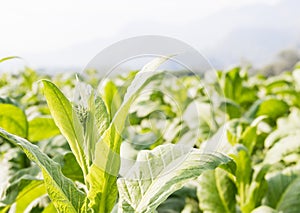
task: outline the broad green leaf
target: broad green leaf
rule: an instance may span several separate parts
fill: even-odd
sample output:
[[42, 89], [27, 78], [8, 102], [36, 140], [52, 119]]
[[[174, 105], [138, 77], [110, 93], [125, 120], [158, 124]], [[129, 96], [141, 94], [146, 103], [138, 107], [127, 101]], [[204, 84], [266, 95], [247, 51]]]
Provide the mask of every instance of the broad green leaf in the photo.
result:
[[25, 138], [27, 137], [28, 129], [28, 125], [26, 116], [22, 109], [21, 109], [14, 105], [10, 104], [4, 104], [0, 103], [0, 127], [11, 133], [19, 136]]
[[235, 212], [236, 198], [235, 199], [236, 193], [236, 187], [234, 183], [228, 176], [227, 172], [219, 168], [211, 171], [206, 171], [200, 176], [199, 181], [198, 192], [198, 196], [200, 208], [204, 213], [212, 212], [219, 213], [228, 213]]
[[246, 109], [247, 109], [258, 99], [257, 95], [258, 91], [257, 88], [253, 87], [243, 87], [242, 93], [240, 99], [239, 97], [239, 102], [241, 106], [242, 106]]
[[63, 94], [54, 84], [46, 80], [42, 80], [44, 88], [43, 90], [52, 116], [57, 126], [61, 132], [66, 138], [70, 146], [70, 147], [83, 171], [84, 175], [88, 173], [86, 158], [84, 151], [84, 142], [83, 129], [80, 123], [79, 119], [73, 109], [71, 104], [67, 98]]
[[46, 188], [49, 196], [56, 208], [60, 212], [81, 212], [81, 208], [84, 206], [85, 198], [84, 193], [77, 189], [73, 182], [62, 174], [60, 166], [46, 155], [40, 151], [38, 147], [32, 144], [26, 140], [19, 137], [11, 134], [7, 132], [0, 128], [0, 136], [5, 139], [18, 146], [25, 152], [29, 159], [35, 162], [39, 166], [42, 171]]
[[[29, 121], [28, 136], [28, 140], [32, 142], [34, 142], [46, 139], [57, 135], [61, 133], [55, 124], [52, 118], [46, 117], [37, 117]], [[40, 130], [42, 129], [43, 131]]]
[[78, 181], [82, 183], [84, 183], [84, 179], [82, 171], [73, 153], [69, 152], [67, 152], [67, 153], [56, 158], [55, 157], [55, 161], [59, 162], [62, 168], [62, 173], [68, 178], [69, 178], [74, 181]]
[[250, 108], [245, 114], [245, 117], [254, 119], [253, 118], [264, 115], [265, 116], [267, 116], [272, 119], [275, 120], [280, 117], [284, 115], [289, 111], [289, 107], [287, 103], [285, 101], [274, 98], [270, 97], [272, 98], [267, 98], [263, 100], [260, 100], [260, 99], [253, 103], [253, 104]]
[[289, 106], [284, 101], [276, 99], [269, 99], [264, 101], [263, 101], [259, 107], [258, 112], [257, 110], [256, 116], [265, 115], [271, 118], [276, 119], [281, 116], [287, 113], [289, 109]]
[[291, 182], [285, 190], [283, 194], [281, 194], [281, 196], [276, 205], [276, 210], [280, 211], [278, 212], [291, 213], [298, 213], [300, 208], [299, 198], [300, 196], [300, 178], [298, 178]]
[[95, 149], [95, 159], [89, 170], [87, 180], [90, 187], [89, 190], [88, 197], [90, 201], [89, 206], [91, 208], [96, 212], [103, 213], [110, 212], [115, 204], [117, 193], [117, 189], [116, 182], [120, 166], [120, 155], [119, 157], [121, 142], [121, 137], [120, 137], [124, 127], [126, 118], [130, 107], [138, 94], [142, 89], [151, 79], [157, 73], [156, 70], [161, 64], [168, 60], [168, 57], [160, 57], [162, 58], [157, 58], [145, 65], [139, 73], [135, 77], [131, 84], [128, 88], [123, 101], [117, 112], [115, 114], [109, 126], [102, 136], [101, 141], [96, 144]]
[[231, 162], [229, 158], [219, 153], [213, 153], [207, 154], [203, 153], [199, 150], [193, 149], [189, 151], [189, 149], [171, 144], [156, 147], [154, 150], [150, 151], [143, 150], [138, 155], [136, 163], [128, 172], [126, 177], [118, 179], [118, 187], [120, 195], [120, 201], [119, 212], [127, 212], [126, 209], [130, 209], [140, 213], [147, 212], [152, 212], [170, 195], [175, 191], [183, 187], [184, 184], [191, 179], [195, 179], [201, 175], [204, 171], [214, 169], [220, 165]]
[[[269, 206], [275, 209], [278, 209], [279, 205], [284, 205], [283, 199], [288, 199], [289, 194], [287, 193], [292, 193], [293, 190], [298, 191], [299, 191], [299, 185], [298, 188], [291, 188], [292, 184], [293, 184], [295, 180], [296, 182], [300, 180], [297, 174], [293, 172], [289, 171], [288, 172], [284, 171], [280, 171], [270, 175], [267, 179], [268, 184], [268, 188], [267, 193], [264, 199], [264, 204]], [[290, 199], [294, 199], [293, 198], [294, 195], [290, 195]], [[298, 205], [298, 208], [300, 208], [298, 204], [299, 203], [293, 205]], [[293, 185], [293, 187], [296, 186], [298, 185]], [[281, 204], [278, 203], [281, 202]]]

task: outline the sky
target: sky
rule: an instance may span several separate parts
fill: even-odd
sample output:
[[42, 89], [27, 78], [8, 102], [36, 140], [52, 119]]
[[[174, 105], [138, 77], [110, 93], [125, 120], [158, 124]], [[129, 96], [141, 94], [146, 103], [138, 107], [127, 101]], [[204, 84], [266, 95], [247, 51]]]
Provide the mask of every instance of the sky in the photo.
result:
[[[49, 1], [29, 0], [24, 1], [10, 0], [1, 3], [0, 12], [0, 58], [11, 56], [19, 56], [24, 59], [20, 62], [7, 62], [1, 65], [0, 70], [17, 70], [26, 65], [38, 69], [53, 66], [55, 70], [73, 66], [82, 70], [88, 62], [103, 48], [123, 39], [133, 36], [146, 35], [164, 35], [179, 39], [191, 45], [200, 47], [212, 45], [225, 36], [226, 29], [232, 27], [232, 23], [228, 26], [211, 26], [207, 21], [214, 15], [225, 11], [229, 13], [240, 8], [249, 7], [257, 4], [276, 5], [280, 0], [184, 0], [154, 0], [150, 1], [132, 0], [127, 1], [117, 0], [107, 1], [91, 0], [87, 1], [77, 0], [66, 0], [62, 1], [56, 0]], [[206, 23], [211, 30], [200, 38], [194, 29], [201, 21]]]
[[11, 55], [26, 53], [33, 53], [49, 51], [94, 39], [113, 37], [123, 28], [137, 21], [152, 21], [166, 24], [187, 23], [200, 19], [225, 8], [232, 8], [263, 2], [270, 4], [275, 4], [279, 0], [212, 0], [208, 1], [198, 0], [179, 1], [175, 0], [162, 0], [142, 1], [138, 0], [128, 1], [105, 1], [93, 0], [89, 1], [71, 0], [60, 1], [58, 0], [46, 1], [32, 0], [22, 1], [10, 0], [1, 3], [0, 12], [0, 27], [1, 31], [0, 36], [0, 56]]

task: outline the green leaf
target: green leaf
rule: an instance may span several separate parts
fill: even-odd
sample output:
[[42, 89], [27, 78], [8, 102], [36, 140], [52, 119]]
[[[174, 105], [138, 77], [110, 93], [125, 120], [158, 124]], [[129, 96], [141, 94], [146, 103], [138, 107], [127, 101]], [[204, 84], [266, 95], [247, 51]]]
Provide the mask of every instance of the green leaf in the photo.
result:
[[241, 69], [238, 67], [236, 67], [232, 69], [223, 74], [223, 90], [225, 97], [230, 99], [238, 101], [241, 96], [240, 97], [242, 90], [242, 80], [243, 80], [240, 75]]
[[156, 58], [144, 66], [141, 71], [137, 73], [134, 79], [128, 88], [123, 100], [122, 104], [119, 109], [116, 113], [113, 119], [112, 124], [116, 125], [116, 130], [120, 132], [123, 130], [126, 118], [130, 107], [141, 90], [160, 72], [155, 71], [159, 68], [159, 66], [169, 59], [169, 57], [158, 57], [160, 58]]
[[277, 206], [277, 210], [280, 212], [291, 213], [298, 213], [299, 211], [300, 206], [299, 203], [299, 198], [300, 194], [299, 191], [300, 183], [300, 179], [296, 179], [298, 180], [292, 183], [288, 188], [288, 189], [284, 195], [282, 196], [280, 201]]
[[28, 129], [28, 125], [26, 116], [22, 109], [21, 109], [14, 105], [10, 104], [4, 104], [0, 103], [0, 127], [11, 133], [25, 138], [27, 137]]
[[204, 171], [214, 169], [220, 165], [225, 164], [231, 161], [229, 158], [219, 153], [215, 153], [205, 154], [199, 150], [195, 149], [190, 150], [185, 147], [178, 146], [171, 144], [166, 145], [161, 145], [150, 151], [143, 150], [138, 154], [137, 161], [129, 171], [127, 175], [123, 178], [118, 179], [118, 187], [120, 195], [120, 201], [119, 212], [127, 212], [126, 209], [130, 209], [140, 213], [147, 212], [152, 212], [170, 195], [175, 191], [181, 188], [187, 181], [199, 177]]
[[184, 209], [185, 203], [185, 198], [177, 197], [173, 197], [169, 198], [158, 207], [157, 212], [160, 213], [179, 213]]
[[[298, 178], [293, 181], [292, 181], [281, 195], [276, 205], [276, 210], [280, 211], [278, 212], [291, 213], [298, 213], [300, 208], [299, 198], [300, 196], [300, 178]], [[279, 184], [275, 187], [281, 187], [281, 185], [280, 183], [276, 183]]]
[[4, 97], [0, 97], [0, 103], [11, 104], [17, 106], [19, 106], [19, 104], [13, 99], [9, 97], [5, 97], [4, 95]]
[[269, 165], [262, 165], [264, 166], [254, 168], [254, 173], [253, 173], [251, 182], [248, 189], [247, 187], [247, 194], [246, 203], [243, 205], [242, 210], [244, 212], [250, 212], [256, 207], [260, 205], [263, 198], [266, 193], [268, 187], [266, 182], [265, 177], [266, 174], [269, 169]]
[[0, 63], [1, 63], [8, 60], [15, 59], [20, 59], [20, 57], [16, 56], [11, 56], [3, 58], [0, 59]]
[[285, 79], [272, 79], [271, 82], [266, 82], [266, 86], [265, 87], [267, 94], [271, 94], [274, 93], [272, 94], [276, 93], [275, 94], [281, 91], [283, 91], [289, 89], [292, 85], [292, 84], [289, 80]]
[[[282, 201], [280, 200], [286, 199], [289, 197], [283, 198], [283, 197], [287, 196], [287, 191], [288, 193], [289, 189], [297, 191], [297, 188], [290, 188], [291, 184], [298, 179], [299, 182], [298, 174], [297, 176], [297, 174], [290, 171], [286, 172], [287, 171], [281, 171], [270, 175], [267, 179], [268, 187], [267, 193], [264, 200], [264, 204], [269, 206], [275, 209], [278, 209], [279, 205], [277, 204]], [[292, 195], [289, 199], [293, 199]]]
[[43, 180], [32, 180], [30, 184], [28, 184], [21, 192], [20, 191], [16, 200], [16, 213], [23, 213], [30, 203], [31, 203], [36, 199], [41, 196], [46, 194], [46, 190], [45, 185]]
[[67, 177], [74, 181], [78, 181], [82, 183], [84, 183], [84, 179], [82, 171], [73, 153], [69, 152], [65, 153], [67, 154], [62, 155], [55, 159], [55, 161], [59, 162], [62, 168], [62, 173]]
[[261, 100], [260, 99], [253, 103], [249, 110], [245, 113], [245, 117], [253, 119], [253, 118], [264, 115], [265, 116], [267, 116], [272, 119], [275, 120], [280, 117], [288, 113], [289, 109], [289, 107], [287, 103], [285, 101], [277, 99], [278, 98], [269, 97], [271, 98], [268, 98]]
[[95, 146], [97, 142], [99, 142], [105, 131], [109, 126], [109, 115], [107, 112], [107, 110], [103, 101], [99, 96], [95, 100], [93, 95], [91, 95], [88, 102], [87, 119], [86, 117], [85, 129], [84, 133], [85, 137], [86, 151], [84, 152], [88, 153], [88, 156], [89, 164], [93, 164], [92, 163], [95, 158]]
[[156, 210], [159, 213], [178, 213], [182, 212], [184, 208], [188, 205], [193, 205], [194, 203], [194, 206], [188, 206], [191, 208], [199, 209], [198, 206], [196, 191], [196, 187], [185, 186], [179, 190], [175, 192], [170, 196], [161, 204], [160, 204]]
[[[29, 141], [34, 142], [46, 139], [57, 135], [61, 133], [55, 124], [52, 118], [46, 117], [37, 117], [29, 121], [28, 138]], [[43, 131], [40, 130], [42, 129]]]
[[166, 200], [161, 204], [160, 204], [156, 210], [159, 213], [171, 213], [184, 212], [187, 208], [191, 211], [188, 212], [199, 212], [198, 202], [197, 195], [197, 190], [195, 186], [187, 185], [173, 193], [173, 194], [169, 196], [167, 200]]
[[122, 101], [117, 87], [113, 81], [107, 81], [100, 92], [101, 94], [101, 96], [106, 106], [108, 113], [110, 116], [110, 120], [111, 120], [121, 105], [121, 103]]
[[259, 107], [257, 113], [256, 111], [256, 116], [266, 115], [267, 116], [275, 120], [276, 119], [281, 116], [282, 116], [288, 112], [289, 108], [289, 107], [286, 102], [273, 98], [269, 99], [268, 99], [262, 102]]
[[102, 136], [108, 127], [110, 122], [109, 115], [106, 108], [104, 101], [99, 97], [97, 97], [95, 101], [95, 119], [97, 130], [100, 136]]
[[242, 134], [242, 143], [246, 146], [248, 150], [250, 155], [251, 155], [254, 148], [256, 144], [257, 140], [257, 126], [248, 126]]
[[86, 156], [84, 152], [84, 142], [83, 129], [77, 116], [77, 115], [73, 109], [71, 104], [67, 98], [63, 94], [52, 82], [46, 80], [42, 80], [44, 88], [43, 90], [52, 116], [57, 126], [60, 130], [62, 134], [66, 137], [71, 149], [75, 156], [77, 161], [82, 169], [84, 174], [87, 174], [88, 171], [86, 159]]
[[265, 179], [265, 175], [269, 169], [269, 165], [257, 165], [252, 167], [251, 157], [246, 147], [242, 145], [237, 145], [234, 150], [234, 154], [230, 155], [234, 160], [236, 164], [235, 181], [238, 191], [238, 198], [239, 196], [238, 203], [240, 208], [243, 213], [250, 213], [254, 209], [261, 204], [262, 199], [267, 189], [267, 184]]
[[244, 113], [244, 117], [247, 119], [254, 119], [256, 116], [256, 114], [260, 106], [263, 101], [264, 100], [259, 99], [255, 101], [248, 110]]
[[[89, 169], [89, 173], [86, 179], [90, 187], [89, 190], [88, 197], [90, 201], [89, 207], [100, 213], [105, 212], [110, 212], [114, 205], [117, 195], [116, 177], [117, 177], [120, 165], [120, 163], [119, 150], [114, 151], [110, 150], [106, 142], [120, 141], [120, 135], [113, 127], [108, 129], [109, 132], [106, 131], [104, 136], [101, 141], [96, 144], [96, 152], [95, 159], [92, 165]], [[118, 147], [113, 147], [114, 149]]]
[[237, 189], [234, 183], [228, 176], [227, 172], [219, 168], [211, 171], [206, 171], [201, 175], [199, 179], [198, 196], [200, 208], [204, 213], [208, 212], [223, 213], [228, 213], [235, 212], [235, 208], [236, 200], [235, 198]]
[[242, 145], [237, 145], [235, 148], [235, 154], [230, 155], [234, 160], [236, 164], [236, 174], [235, 172], [236, 178], [236, 185], [238, 190], [239, 198], [240, 196], [239, 203], [241, 209], [245, 208], [246, 205], [247, 207], [247, 200], [249, 195], [247, 189], [249, 188], [251, 181], [252, 173], [252, 169], [250, 156], [248, 151], [247, 148]]
[[28, 168], [22, 169], [13, 174], [13, 175], [9, 180], [9, 184], [7, 189], [5, 190], [4, 197], [0, 202], [0, 206], [3, 206], [4, 209], [9, 209], [12, 204], [16, 203], [16, 212], [23, 212], [31, 202], [42, 195], [46, 194], [46, 191], [43, 180], [34, 177], [39, 174], [40, 170], [37, 166], [33, 166]]
[[119, 157], [121, 142], [121, 134], [123, 130], [128, 112], [131, 105], [140, 91], [141, 91], [146, 84], [150, 82], [151, 78], [157, 74], [156, 69], [169, 58], [167, 57], [160, 57], [162, 58], [157, 58], [145, 65], [139, 73], [135, 77], [131, 84], [128, 88], [123, 101], [117, 112], [115, 114], [109, 126], [102, 136], [101, 141], [96, 144], [95, 149], [95, 158], [93, 163], [89, 170], [89, 173], [87, 177], [88, 185], [90, 186], [88, 196], [90, 201], [89, 206], [91, 208], [96, 212], [103, 213], [110, 212], [115, 204], [117, 193], [117, 189], [116, 182], [120, 166], [120, 155]]
[[236, 103], [232, 100], [230, 99], [226, 99], [221, 103], [220, 108], [225, 112], [226, 112], [230, 119], [237, 118], [241, 116], [241, 107]]
[[18, 146], [25, 152], [29, 159], [35, 162], [39, 166], [42, 171], [46, 188], [49, 196], [56, 208], [60, 212], [81, 212], [81, 208], [84, 206], [85, 198], [84, 193], [77, 189], [73, 182], [62, 174], [60, 166], [46, 155], [40, 151], [38, 147], [32, 144], [26, 140], [19, 137], [11, 134], [7, 132], [0, 128], [0, 136], [5, 139]]

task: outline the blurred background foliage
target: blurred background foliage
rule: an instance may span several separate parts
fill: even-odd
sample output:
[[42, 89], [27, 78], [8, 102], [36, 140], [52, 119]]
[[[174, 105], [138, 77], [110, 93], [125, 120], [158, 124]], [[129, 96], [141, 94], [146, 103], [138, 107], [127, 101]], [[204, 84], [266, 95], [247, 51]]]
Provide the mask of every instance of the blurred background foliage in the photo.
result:
[[[121, 148], [121, 156], [128, 159], [135, 159], [139, 150], [152, 149], [162, 144], [189, 142], [193, 147], [223, 152], [230, 155], [236, 163], [236, 172], [219, 169], [206, 172], [198, 179], [187, 184], [180, 190], [170, 196], [156, 211], [161, 212], [297, 212], [300, 208], [298, 200], [300, 188], [300, 86], [300, 70], [297, 63], [299, 55], [292, 51], [285, 51], [280, 56], [279, 65], [273, 64], [274, 68], [263, 69], [254, 74], [249, 71], [249, 67], [237, 67], [227, 70], [218, 71], [208, 81], [207, 76], [185, 75], [172, 75], [166, 70], [147, 85], [131, 107], [128, 115]], [[95, 70], [88, 70], [83, 73], [62, 73], [55, 75], [42, 74], [28, 67], [17, 73], [3, 73], [0, 77], [0, 126], [10, 132], [25, 138], [39, 146], [41, 150], [60, 164], [64, 175], [73, 180], [80, 186], [83, 180], [82, 172], [68, 146], [52, 119], [39, 84], [40, 79], [51, 79], [72, 101], [77, 81], [83, 81], [91, 85], [104, 95], [106, 91], [113, 95], [112, 100], [116, 111], [128, 86], [138, 71], [133, 71], [101, 82]], [[1, 182], [1, 193], [0, 212], [51, 212], [55, 211], [45, 191], [40, 170], [15, 146], [0, 138]], [[279, 69], [285, 71], [279, 73]]]

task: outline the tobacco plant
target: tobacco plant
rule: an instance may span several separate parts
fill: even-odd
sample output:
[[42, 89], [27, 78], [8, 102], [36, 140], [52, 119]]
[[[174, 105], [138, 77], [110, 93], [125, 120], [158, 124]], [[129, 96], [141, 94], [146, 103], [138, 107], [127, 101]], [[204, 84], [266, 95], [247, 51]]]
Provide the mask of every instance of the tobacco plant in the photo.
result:
[[[63, 93], [55, 84], [48, 80], [42, 80], [43, 92], [53, 120], [50, 117], [48, 121], [51, 126], [53, 121], [67, 141], [71, 151], [64, 154], [62, 158], [58, 156], [50, 156], [46, 154], [37, 146], [29, 141], [33, 139], [38, 140], [52, 136], [58, 132], [50, 133], [41, 126], [38, 133], [29, 134], [26, 125], [23, 136], [17, 129], [9, 133], [10, 126], [1, 125], [0, 134], [2, 140], [22, 149], [29, 159], [35, 163], [31, 168], [25, 169], [11, 180], [14, 187], [9, 187], [7, 192], [10, 196], [4, 199], [0, 208], [0, 212], [7, 212], [14, 204], [16, 212], [23, 212], [31, 202], [42, 196], [41, 202], [46, 203], [43, 212], [85, 212], [106, 213], [116, 209], [120, 212], [152, 212], [174, 192], [183, 187], [187, 182], [200, 176], [203, 171], [214, 169], [221, 165], [224, 170], [234, 171], [234, 165], [231, 159], [220, 153], [204, 153], [198, 149], [192, 149], [173, 144], [160, 145], [151, 150], [143, 150], [138, 153], [135, 164], [131, 165], [129, 172], [120, 178], [119, 174], [121, 165], [120, 148], [122, 141], [122, 133], [129, 110], [134, 101], [142, 89], [160, 72], [155, 70], [169, 58], [168, 57], [156, 58], [136, 74], [122, 99], [117, 89], [113, 83], [107, 83], [101, 92], [84, 83], [78, 83], [75, 89], [76, 95], [73, 103], [69, 101]], [[8, 116], [12, 121], [17, 114], [11, 115], [7, 110], [2, 116]], [[36, 126], [46, 123], [36, 120]], [[15, 194], [8, 193], [15, 189], [19, 190]], [[43, 176], [38, 176], [39, 168]], [[21, 109], [19, 116], [24, 116]], [[47, 200], [48, 196], [51, 201]]]

